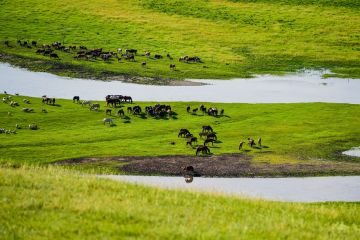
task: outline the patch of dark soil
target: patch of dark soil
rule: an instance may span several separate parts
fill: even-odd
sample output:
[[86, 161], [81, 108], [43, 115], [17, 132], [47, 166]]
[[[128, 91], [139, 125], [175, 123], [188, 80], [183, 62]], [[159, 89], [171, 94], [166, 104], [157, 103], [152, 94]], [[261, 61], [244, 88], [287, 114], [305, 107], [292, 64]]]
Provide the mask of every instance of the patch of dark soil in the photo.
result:
[[109, 165], [114, 166], [118, 169], [129, 174], [144, 175], [174, 175], [179, 176], [184, 175], [184, 168], [191, 165], [194, 169], [193, 175], [197, 176], [218, 177], [269, 177], [292, 176], [307, 176], [330, 175], [351, 175], [360, 174], [360, 164], [341, 162], [333, 162], [319, 161], [319, 163], [289, 164], [274, 164], [258, 162], [253, 162], [251, 157], [245, 154], [224, 154], [222, 155], [200, 156], [185, 156], [181, 155], [165, 156], [141, 156], [119, 157], [109, 157], [99, 158], [93, 157], [73, 159], [57, 162], [54, 164], [61, 165], [82, 165], [80, 164]]

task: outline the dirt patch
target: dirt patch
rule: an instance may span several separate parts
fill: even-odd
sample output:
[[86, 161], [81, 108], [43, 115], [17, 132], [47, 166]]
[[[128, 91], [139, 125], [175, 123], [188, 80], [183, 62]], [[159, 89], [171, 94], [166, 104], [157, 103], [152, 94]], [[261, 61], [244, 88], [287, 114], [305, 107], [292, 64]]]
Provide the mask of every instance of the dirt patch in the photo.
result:
[[321, 161], [315, 164], [274, 164], [253, 162], [251, 157], [245, 154], [225, 154], [221, 155], [214, 155], [203, 157], [177, 155], [171, 156], [152, 156], [110, 157], [98, 158], [92, 157], [66, 160], [54, 163], [58, 165], [82, 165], [82, 164], [98, 166], [111, 166], [119, 170], [128, 174], [147, 175], [171, 175], [180, 176], [184, 174], [184, 167], [191, 166], [195, 169], [193, 173], [196, 176], [221, 177], [239, 177], [243, 176], [250, 177], [263, 177], [286, 176], [306, 176], [329, 175], [351, 175], [360, 174], [360, 164], [337, 162], [327, 162]]

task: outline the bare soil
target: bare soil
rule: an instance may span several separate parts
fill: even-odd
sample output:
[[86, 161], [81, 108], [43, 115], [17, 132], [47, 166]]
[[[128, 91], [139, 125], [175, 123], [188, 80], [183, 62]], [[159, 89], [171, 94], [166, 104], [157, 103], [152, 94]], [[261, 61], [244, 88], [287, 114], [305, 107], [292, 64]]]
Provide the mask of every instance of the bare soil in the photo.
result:
[[188, 166], [192, 166], [194, 170], [191, 174], [196, 176], [219, 177], [269, 177], [292, 176], [307, 176], [330, 175], [354, 175], [360, 173], [360, 164], [356, 164], [347, 162], [339, 162], [319, 161], [319, 163], [310, 163], [296, 164], [272, 164], [264, 162], [253, 162], [250, 156], [243, 154], [225, 154], [221, 155], [201, 156], [185, 156], [181, 155], [167, 156], [141, 156], [119, 157], [105, 157], [101, 158], [91, 157], [72, 159], [54, 163], [60, 165], [81, 165], [112, 166], [118, 170], [127, 174], [144, 175], [171, 175], [180, 176], [189, 173], [183, 169]]

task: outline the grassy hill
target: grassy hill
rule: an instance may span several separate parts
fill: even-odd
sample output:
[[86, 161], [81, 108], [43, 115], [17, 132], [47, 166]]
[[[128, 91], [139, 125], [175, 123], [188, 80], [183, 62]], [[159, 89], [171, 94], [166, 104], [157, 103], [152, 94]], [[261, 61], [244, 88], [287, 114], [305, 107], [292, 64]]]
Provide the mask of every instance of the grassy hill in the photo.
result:
[[356, 203], [333, 203], [311, 204], [285, 203], [227, 197], [211, 194], [192, 193], [179, 191], [162, 190], [117, 182], [80, 175], [54, 168], [22, 168], [18, 169], [0, 168], [0, 239], [147, 239], [310, 239], [359, 239], [360, 235], [359, 209], [360, 205]]
[[[11, 48], [0, 43], [1, 60], [10, 62], [36, 70], [48, 71], [63, 75], [104, 78], [120, 74], [152, 77], [157, 78], [218, 78], [247, 77], [255, 73], [281, 73], [285, 71], [293, 71], [303, 68], [330, 68], [339, 76], [360, 78], [360, 25], [359, 2], [355, 0], [340, 0], [336, 1], [324, 0], [284, 0], [280, 1], [260, 0], [218, 0], [214, 1], [196, 0], [147, 0], [135, 1], [129, 0], [87, 1], [83, 0], [75, 1], [66, 0], [49, 3], [44, 0], [31, 1], [27, 0], [5, 0], [0, 2], [0, 41], [10, 40]], [[73, 59], [74, 53], [70, 54], [56, 51], [62, 60], [50, 60], [49, 57], [35, 54], [35, 49], [22, 48], [16, 44], [17, 40], [35, 40], [40, 44], [59, 41], [67, 45], [84, 45], [90, 48], [100, 47], [108, 51], [114, 51], [118, 48], [136, 48], [140, 54], [150, 51], [153, 57], [156, 53], [165, 56], [169, 53], [174, 59], [150, 59], [143, 56], [136, 56], [136, 63], [123, 60], [119, 63], [114, 60], [106, 63], [101, 60], [91, 61]], [[199, 56], [204, 63], [180, 63], [177, 59], [184, 55]], [[176, 71], [170, 70], [170, 63], [176, 63]], [[147, 67], [140, 66], [143, 61], [147, 61]]]

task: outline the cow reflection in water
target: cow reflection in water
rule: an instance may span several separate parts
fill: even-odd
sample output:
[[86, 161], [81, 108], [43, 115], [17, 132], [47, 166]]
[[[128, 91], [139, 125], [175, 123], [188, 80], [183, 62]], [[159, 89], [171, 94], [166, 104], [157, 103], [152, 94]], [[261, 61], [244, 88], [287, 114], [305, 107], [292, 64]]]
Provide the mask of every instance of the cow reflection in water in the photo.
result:
[[190, 183], [193, 182], [193, 176], [191, 175], [186, 175], [184, 176], [185, 180], [186, 183]]

